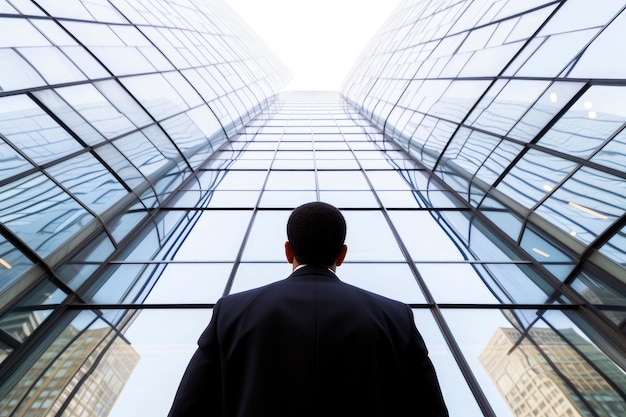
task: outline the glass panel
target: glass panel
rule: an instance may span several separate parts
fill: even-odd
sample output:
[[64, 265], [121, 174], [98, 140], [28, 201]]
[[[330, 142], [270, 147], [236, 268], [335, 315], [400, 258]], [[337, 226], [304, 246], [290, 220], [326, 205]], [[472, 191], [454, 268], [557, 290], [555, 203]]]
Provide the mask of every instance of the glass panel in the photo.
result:
[[[504, 45], [495, 46], [476, 51], [470, 55], [471, 57], [458, 75], [462, 77], [485, 77], [492, 76], [501, 72], [525, 44], [522, 42], [511, 42]], [[525, 29], [529, 26], [523, 26]], [[510, 39], [513, 40], [512, 36]]]
[[217, 185], [215, 189], [220, 191], [229, 190], [254, 190], [261, 189], [267, 174], [265, 171], [251, 171], [247, 172], [243, 171], [228, 171], [223, 177]]
[[170, 161], [150, 141], [143, 132], [136, 132], [129, 135], [125, 136], [114, 142], [115, 147], [146, 177], [156, 173], [160, 170], [168, 167]]
[[[93, 86], [89, 84], [85, 84], [57, 89], [57, 93], [68, 103], [88, 122], [104, 136], [108, 138], [112, 138], [136, 128], [126, 115], [122, 113], [105, 97]], [[128, 109], [129, 105], [124, 107]]]
[[[16, 415], [28, 415], [40, 411], [45, 412], [62, 409], [72, 413], [85, 409], [85, 400], [87, 393], [106, 392], [107, 396], [91, 395], [93, 409], [109, 410], [112, 398], [117, 397], [138, 359], [137, 353], [122, 337], [113, 337], [114, 333], [103, 321], [97, 320], [93, 312], [81, 312], [71, 323], [67, 323], [70, 319], [69, 314], [62, 323], [65, 327], [51, 334], [36, 351], [33, 359], [21, 364], [21, 370], [13, 374], [8, 384], [2, 387], [0, 406], [3, 410], [14, 411]], [[94, 385], [100, 390], [96, 392]]]
[[617, 219], [624, 214], [624, 207], [626, 207], [626, 180], [589, 168], [583, 167], [551, 195], [542, 205], [537, 208], [536, 212], [556, 225], [562, 230], [584, 243], [590, 243]]
[[[317, 195], [314, 190], [307, 191], [289, 190], [282, 190], [280, 191], [264, 191], [259, 204], [259, 208], [292, 208], [311, 201], [316, 201]], [[252, 203], [254, 206], [255, 202]]]
[[91, 79], [105, 78], [110, 77], [110, 72], [91, 54], [83, 46], [68, 46], [60, 48], [81, 70], [84, 73]]
[[345, 262], [336, 271], [339, 279], [347, 283], [377, 294], [406, 303], [425, 303], [426, 301], [419, 287], [415, 278], [407, 264], [401, 264], [391, 263], [387, 264], [359, 263], [355, 263]]
[[[502, 141], [492, 152], [477, 172], [473, 183], [477, 184], [476, 178], [482, 181], [485, 184], [480, 184], [481, 190], [486, 185], [492, 186], [504, 171], [508, 168], [510, 164], [523, 150], [522, 146], [506, 141]], [[476, 196], [476, 187], [474, 185], [471, 190], [474, 192], [472, 197]]]
[[607, 279], [603, 279], [602, 275], [583, 272], [572, 282], [571, 286], [590, 303], [594, 305], [607, 305], [611, 308], [601, 310], [603, 314], [611, 320], [616, 326], [620, 326], [626, 319], [626, 311], [622, 308], [626, 306], [626, 291], [624, 287], [624, 282], [611, 282]]
[[12, 49], [0, 48], [0, 62], [4, 63], [2, 71], [0, 73], [0, 86], [3, 91], [11, 91], [47, 85], [45, 81], [36, 71], [32, 66]]
[[246, 243], [242, 257], [242, 261], [268, 261], [277, 262], [286, 261], [285, 254], [284, 244], [287, 239], [286, 232], [286, 226], [290, 211], [258, 211], [255, 215], [251, 230]]
[[374, 188], [378, 191], [383, 190], [408, 190], [413, 189], [407, 183], [405, 178], [400, 174], [396, 171], [369, 171], [366, 175], [369, 180]]
[[[29, 269], [34, 264], [29, 259], [2, 236], [0, 234], [0, 274], [2, 278], [0, 281], [0, 294], [6, 289], [10, 287], [19, 277]], [[0, 309], [4, 306], [0, 303]]]
[[[474, 266], [481, 278], [500, 302], [505, 303], [534, 304], [545, 303], [552, 299], [557, 293], [546, 277], [540, 274], [535, 266], [529, 263], [507, 264], [509, 263], [497, 263], [493, 264], [475, 264]], [[568, 303], [568, 300], [562, 299], [557, 297], [559, 302]]]
[[571, 256], [549, 241], [547, 237], [532, 230], [531, 226], [527, 226], [523, 233], [520, 243], [521, 247], [536, 260], [542, 264], [561, 281], [565, 280], [574, 267], [575, 263]]
[[447, 147], [436, 170], [437, 174], [449, 185], [458, 192], [462, 194], [467, 194], [468, 188], [468, 184], [473, 176], [502, 140], [491, 135], [465, 129], [461, 129], [450, 142]]
[[626, 130], [622, 130], [618, 135], [609, 142], [592, 157], [589, 161], [603, 165], [622, 172], [626, 174]]
[[[341, 191], [319, 191], [320, 200], [329, 203], [341, 209], [344, 208], [379, 208], [380, 206], [377, 201], [374, 194], [370, 191], [352, 191], [345, 190]], [[308, 201], [315, 201], [314, 197]]]
[[153, 74], [126, 78], [122, 79], [123, 84], [129, 89], [132, 95], [138, 99], [157, 121], [172, 115], [188, 110], [189, 107], [178, 93], [166, 80], [161, 74]]
[[47, 114], [29, 98], [23, 94], [15, 96], [5, 97], [0, 98], [0, 132], [11, 142], [35, 162], [40, 165], [82, 149], [81, 145], [62, 128]]
[[124, 373], [122, 381], [123, 391], [119, 392], [115, 402], [107, 407], [111, 410], [111, 417], [137, 416], [144, 415], [156, 416], [165, 415], [170, 408], [180, 381], [191, 357], [197, 348], [197, 341], [202, 332], [210, 321], [212, 310], [208, 309], [181, 310], [171, 309], [155, 310], [151, 309], [140, 312], [133, 321], [130, 327], [124, 334], [134, 352], [127, 361], [136, 365], [131, 373]]
[[496, 188], [517, 202], [528, 208], [532, 208], [554, 190], [555, 187], [569, 174], [578, 167], [577, 163], [535, 150], [529, 150], [512, 168]]
[[32, 26], [28, 20], [24, 19], [4, 18], [0, 18], [0, 48], [29, 47], [44, 46], [48, 46], [49, 42], [45, 39], [39, 31]]
[[260, 193], [259, 191], [241, 191], [238, 190], [234, 191], [214, 191], [210, 193], [209, 199], [206, 203], [206, 207], [213, 208], [251, 208], [255, 207]]
[[195, 168], [205, 161], [212, 153], [213, 147], [207, 138], [190, 117], [187, 114], [174, 117], [161, 122], [161, 126], [181, 151], [190, 161], [190, 165]]
[[510, 137], [528, 142], [530, 142], [547, 124], [569, 101], [585, 84], [570, 82], [554, 82], [519, 121], [508, 134]]
[[274, 170], [269, 173], [265, 187], [268, 190], [315, 190], [316, 188], [314, 171], [276, 171]]
[[483, 304], [498, 303], [499, 301], [491, 292], [489, 288], [483, 283], [484, 278], [469, 264], [449, 264], [418, 264], [418, 269], [420, 274], [423, 278], [435, 302], [440, 303], [472, 303]]
[[41, 174], [33, 174], [0, 188], [0, 221], [15, 233], [27, 244], [41, 256], [44, 257], [65, 243], [91, 220], [92, 216], [74, 200], [46, 177]]
[[152, 123], [153, 121], [145, 111], [125, 89], [116, 81], [104, 81], [94, 83], [94, 85], [105, 98], [136, 127], [141, 127]]
[[320, 190], [369, 190], [370, 187], [362, 173], [358, 171], [335, 171], [331, 172], [327, 171], [319, 171], [317, 174]]
[[513, 241], [518, 242], [519, 237], [522, 226], [522, 220], [501, 203], [495, 199], [488, 196], [480, 203], [479, 210], [501, 230], [507, 234]]
[[603, 144], [605, 140], [621, 129], [626, 121], [626, 106], [622, 100], [625, 88], [614, 86], [592, 86], [557, 122], [539, 141], [538, 144], [544, 146], [582, 158], [587, 158]]
[[97, 304], [107, 304], [142, 303], [158, 279], [165, 265], [160, 264], [117, 264], [115, 265], [107, 265], [100, 274], [98, 280], [85, 291], [84, 296], [89, 302]]
[[619, 231], [604, 245], [600, 248], [600, 252], [617, 262], [626, 267], [626, 227], [624, 227]]
[[[432, 116], [448, 120], [454, 122], [461, 122], [465, 117], [467, 113], [476, 103], [478, 99], [488, 87], [489, 82], [476, 80], [467, 81], [463, 80], [455, 80], [449, 86], [439, 101], [434, 104], [428, 113]], [[451, 68], [447, 68], [443, 71], [449, 71]], [[455, 70], [456, 74], [460, 68], [456, 68]], [[483, 64], [483, 70], [485, 69]]]
[[[438, 213], [443, 218], [442, 226], [452, 236], [456, 237], [462, 245], [458, 249], [463, 251], [463, 254], [466, 259], [480, 259], [484, 261], [500, 261], [521, 260], [517, 251], [512, 251], [509, 245], [509, 242], [504, 240], [499, 236], [491, 232], [489, 227], [483, 224], [482, 220], [463, 211], [443, 211]], [[448, 228], [452, 229], [450, 232]]]
[[431, 169], [433, 169], [435, 164], [456, 130], [458, 126], [444, 121], [439, 121], [430, 134], [426, 142], [422, 151], [421, 160], [424, 164]]
[[97, 148], [93, 151], [107, 164], [109, 170], [119, 176], [129, 188], [134, 189], [140, 185], [144, 184], [145, 179], [135, 166], [132, 165], [120, 151], [111, 145], [108, 144]]
[[[580, 51], [584, 49], [587, 45], [599, 32], [599, 28], [594, 28], [587, 30], [579, 30], [566, 33], [552, 34], [549, 36], [544, 36], [545, 32], [543, 31], [534, 39], [541, 44], [525, 62], [521, 68], [516, 72], [516, 76], [525, 77], [555, 77], [559, 74], [573, 61], [578, 60]], [[554, 17], [551, 22], [555, 21]]]
[[[612, 78], [621, 79], [626, 68], [626, 63], [619, 54], [614, 53], [615, 39], [623, 39], [626, 34], [626, 16], [623, 12], [618, 14], [615, 18], [584, 51], [572, 64], [564, 73], [564, 76], [576, 79], [583, 79], [594, 78], [598, 79], [607, 78]], [[616, 9], [620, 9], [624, 5], [619, 1], [613, 1], [596, 11], [590, 12], [589, 16], [594, 16], [601, 13], [608, 13], [603, 19], [609, 19], [610, 13]], [[587, 13], [578, 13], [579, 15], [587, 15]]]
[[[0, 139], [0, 181], [4, 180], [14, 175], [16, 175], [29, 169], [33, 168], [33, 165], [26, 161], [26, 159], [9, 146], [4, 140]], [[5, 130], [4, 121], [0, 121], [0, 134]]]
[[91, 154], [84, 154], [51, 167], [47, 171], [51, 175], [73, 194], [97, 214], [101, 214], [118, 202], [128, 193], [124, 188], [109, 171], [102, 166]]
[[90, 145], [96, 145], [104, 140], [101, 134], [94, 129], [86, 120], [54, 91], [50, 90], [36, 91], [32, 94], [40, 101], [51, 111], [83, 141]]
[[86, 80], [86, 77], [74, 63], [56, 47], [32, 47], [30, 48], [19, 48], [19, 52], [23, 56], [36, 68], [39, 73], [50, 85], [64, 83]]
[[[527, 383], [531, 380], [535, 391], [541, 389], [534, 384], [542, 385], [544, 381], [533, 374], [533, 366], [522, 366], [529, 363], [533, 364], [537, 361], [526, 357], [521, 349], [516, 349], [511, 354], [507, 354], [519, 337], [519, 332], [512, 326], [517, 326], [516, 322], [511, 324], [507, 316], [516, 318], [516, 312], [485, 310], [443, 310], [443, 314], [473, 373], [490, 403], [495, 415], [499, 417], [511, 417], [533, 411], [528, 409], [525, 398], [534, 392], [526, 389]], [[517, 400], [523, 392], [525, 393], [523, 401]], [[563, 381], [557, 380], [561, 386], [566, 387]], [[516, 414], [517, 409], [524, 410]]]
[[231, 294], [240, 292], [266, 285], [286, 278], [292, 273], [291, 265], [285, 261], [281, 263], [241, 263], [238, 269], [230, 292]]
[[445, 402], [451, 417], [478, 416], [484, 415], [480, 410], [474, 396], [468, 386], [463, 375], [460, 370], [456, 361], [444, 339], [439, 328], [434, 320], [431, 312], [427, 310], [413, 309], [416, 326], [423, 338], [429, 353], [429, 356], [435, 368]]
[[84, 20], [101, 20], [109, 22], [126, 23], [126, 18], [119, 13], [115, 7], [106, 1], [98, 0], [85, 3], [81, 1], [74, 0], [61, 3], [54, 2], [50, 3], [46, 2], [44, 6], [45, 10], [50, 14], [56, 16]]
[[252, 216], [252, 211], [226, 211], [212, 210], [203, 212], [172, 259], [179, 261], [234, 261], [237, 256]]
[[543, 93], [550, 84], [544, 81], [535, 81], [513, 80], [508, 82], [489, 106], [483, 110], [478, 118], [473, 124], [474, 127], [481, 128], [497, 134], [504, 134], [508, 132], [520, 118]]
[[[118, 217], [110, 221], [109, 226], [112, 235], [116, 242], [120, 242], [130, 234], [141, 222], [145, 220], [148, 215], [146, 208], [141, 203], [136, 203], [127, 209], [125, 213], [123, 213]], [[150, 247], [150, 240], [147, 240], [141, 244]]]
[[620, 367], [612, 361], [578, 328], [573, 320], [581, 319], [574, 314], [567, 318], [562, 311], [547, 311], [539, 322], [530, 329], [528, 339], [521, 344], [520, 350], [525, 351], [527, 356], [541, 350], [546, 359], [537, 363], [540, 368], [544, 368], [548, 377], [558, 386], [564, 384], [554, 378], [555, 372], [550, 372], [546, 364], [550, 364], [572, 391], [564, 389], [566, 397], [575, 409], [583, 415], [591, 413], [587, 410], [592, 410], [608, 416], [618, 416], [626, 413], [626, 403], [623, 396], [626, 391], [626, 375]]
[[32, 289], [14, 305], [9, 311], [4, 313], [0, 319], [0, 329], [19, 342], [24, 342], [43, 322], [53, 311], [56, 306], [65, 300], [68, 295], [59, 289], [49, 281], [45, 280]]
[[154, 303], [158, 304], [215, 303], [222, 296], [233, 266], [231, 263], [226, 264], [180, 263], [167, 264], [158, 281], [151, 291], [145, 302], [147, 304]]
[[461, 252], [451, 239], [447, 231], [429, 212], [419, 211], [393, 211], [388, 214], [413, 260], [418, 262], [421, 260], [440, 261], [438, 260], [454, 261], [465, 260]]
[[344, 211], [343, 214], [346, 220], [347, 226], [347, 230], [346, 243], [348, 247], [348, 252], [346, 258], [346, 262], [354, 262], [365, 261], [369, 262], [382, 261], [404, 261], [404, 257], [401, 252], [397, 242], [390, 229], [385, 219], [380, 211]]

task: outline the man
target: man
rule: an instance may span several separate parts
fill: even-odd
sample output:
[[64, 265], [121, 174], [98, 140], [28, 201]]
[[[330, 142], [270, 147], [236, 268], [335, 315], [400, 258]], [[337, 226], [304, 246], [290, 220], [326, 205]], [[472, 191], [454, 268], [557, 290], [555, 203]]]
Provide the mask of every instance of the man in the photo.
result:
[[448, 415], [434, 370], [423, 341], [414, 324], [412, 310], [406, 305], [340, 282], [334, 273], [346, 255], [346, 223], [339, 210], [325, 203], [313, 202], [297, 207], [290, 216], [287, 225], [286, 257], [294, 270], [287, 279], [259, 288], [221, 298], [215, 306], [211, 321], [199, 340], [199, 346], [184, 375], [170, 412], [169, 417], [210, 416], [246, 417], [359, 416], [413, 416], [436, 417]]

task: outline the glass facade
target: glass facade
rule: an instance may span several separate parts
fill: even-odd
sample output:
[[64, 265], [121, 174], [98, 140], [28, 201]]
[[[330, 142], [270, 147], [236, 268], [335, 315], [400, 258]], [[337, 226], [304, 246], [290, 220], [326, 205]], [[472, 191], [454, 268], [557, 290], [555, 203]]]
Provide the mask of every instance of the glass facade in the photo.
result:
[[339, 92], [280, 92], [288, 77], [287, 70], [222, 1], [178, 0], [19, 1], [0, 0], [0, 275], [0, 416], [166, 416], [183, 371], [220, 296], [282, 279], [291, 272], [283, 253], [286, 220], [293, 207], [317, 199], [342, 208], [348, 224], [348, 256], [337, 272], [342, 280], [411, 305], [437, 370], [451, 416], [622, 416], [626, 414], [626, 130], [626, 112], [621, 99], [626, 83], [626, 61], [618, 52], [626, 27], [624, 2], [484, 0], [404, 1], [369, 44]]

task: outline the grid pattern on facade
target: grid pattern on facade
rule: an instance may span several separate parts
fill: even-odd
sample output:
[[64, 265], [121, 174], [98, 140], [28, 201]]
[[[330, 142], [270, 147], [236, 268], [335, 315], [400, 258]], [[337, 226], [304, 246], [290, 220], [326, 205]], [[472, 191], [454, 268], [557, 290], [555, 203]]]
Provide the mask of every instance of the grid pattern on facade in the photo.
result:
[[[293, 207], [317, 199], [339, 206], [348, 220], [348, 257], [337, 273], [342, 280], [411, 305], [433, 360], [452, 416], [622, 416], [626, 411], [623, 335], [624, 275], [623, 212], [624, 154], [618, 98], [623, 82], [618, 61], [596, 69], [593, 60], [619, 37], [622, 3], [609, 1], [581, 17], [581, 1], [405, 1], [380, 31], [340, 93], [276, 92], [287, 77], [281, 65], [220, 1], [104, 1], [0, 2], [0, 54], [11, 70], [0, 74], [0, 385], [0, 416], [29, 415], [35, 408], [48, 415], [165, 415], [188, 359], [218, 297], [285, 278], [291, 270], [284, 259], [285, 222]], [[578, 46], [585, 52], [559, 72], [551, 72]], [[564, 215], [559, 204], [564, 204], [577, 215]]]
[[610, 1], [595, 9], [584, 1], [469, 1], [413, 2], [403, 2], [372, 41], [342, 88], [348, 99], [389, 136], [419, 160], [435, 176], [442, 179], [470, 205], [491, 220], [560, 283], [575, 291], [577, 297], [599, 308], [595, 311], [614, 329], [625, 332], [626, 240], [626, 171], [624, 167], [626, 112], [620, 97], [624, 94], [626, 66], [615, 54], [626, 17], [624, 2]]

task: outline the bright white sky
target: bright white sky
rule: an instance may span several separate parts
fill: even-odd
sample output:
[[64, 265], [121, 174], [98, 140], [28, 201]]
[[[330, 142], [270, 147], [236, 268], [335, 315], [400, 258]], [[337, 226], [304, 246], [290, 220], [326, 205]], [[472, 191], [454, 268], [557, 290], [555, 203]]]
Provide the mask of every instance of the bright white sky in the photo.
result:
[[298, 90], [339, 90], [342, 82], [366, 44], [382, 25], [401, 0], [225, 0], [229, 5], [251, 26], [288, 67], [292, 75], [292, 79], [285, 89]]

